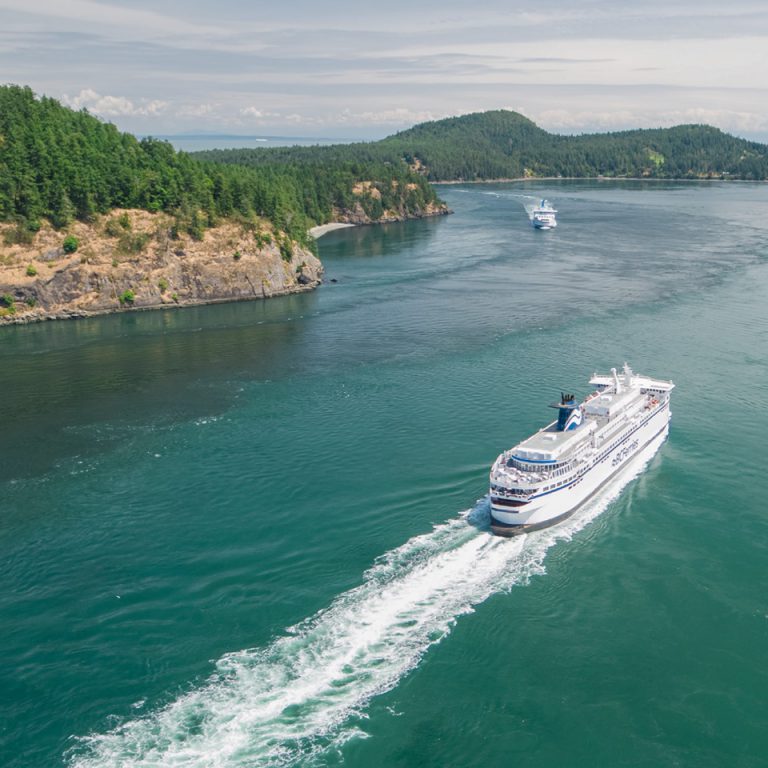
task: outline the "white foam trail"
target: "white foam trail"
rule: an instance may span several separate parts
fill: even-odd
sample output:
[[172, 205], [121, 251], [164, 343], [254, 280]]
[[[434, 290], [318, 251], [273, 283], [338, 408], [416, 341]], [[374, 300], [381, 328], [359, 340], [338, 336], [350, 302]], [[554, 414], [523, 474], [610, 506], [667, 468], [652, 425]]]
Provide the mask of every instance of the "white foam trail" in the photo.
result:
[[499, 539], [476, 527], [489, 517], [487, 498], [467, 514], [436, 527], [432, 532], [415, 537], [384, 556], [364, 575], [363, 584], [337, 597], [326, 610], [290, 629], [267, 648], [243, 650], [220, 658], [215, 673], [205, 684], [150, 715], [128, 721], [111, 732], [86, 736], [69, 759], [72, 768], [212, 768], [292, 765], [302, 758], [337, 748], [352, 737], [364, 735], [356, 724], [371, 698], [392, 688], [417, 664], [428, 648], [447, 635], [458, 617], [469, 612], [490, 595], [527, 581], [532, 575], [544, 572], [543, 560], [550, 547], [560, 539], [568, 539], [597, 516], [646, 463], [652, 454], [638, 456], [623, 474], [565, 524], [512, 539]]

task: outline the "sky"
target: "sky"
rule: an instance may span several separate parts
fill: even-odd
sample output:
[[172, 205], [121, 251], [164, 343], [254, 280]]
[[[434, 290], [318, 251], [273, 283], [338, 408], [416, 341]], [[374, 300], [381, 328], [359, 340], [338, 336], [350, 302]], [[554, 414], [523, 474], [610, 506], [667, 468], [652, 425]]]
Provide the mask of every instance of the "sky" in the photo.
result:
[[377, 139], [422, 121], [493, 109], [514, 109], [553, 133], [576, 133], [706, 123], [733, 134], [768, 143], [768, 0], [631, 0], [549, 0], [545, 2], [441, 0], [371, 2], [282, 0], [0, 0], [0, 83], [19, 83], [138, 134], [214, 133]]

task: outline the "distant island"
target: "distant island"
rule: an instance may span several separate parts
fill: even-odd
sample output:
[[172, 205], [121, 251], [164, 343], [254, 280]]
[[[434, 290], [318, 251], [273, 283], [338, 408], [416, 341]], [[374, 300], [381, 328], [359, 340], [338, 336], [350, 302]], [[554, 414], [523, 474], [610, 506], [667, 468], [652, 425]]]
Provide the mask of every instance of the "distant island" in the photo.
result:
[[323, 277], [312, 232], [322, 225], [380, 223], [449, 213], [430, 182], [572, 177], [765, 180], [768, 176], [768, 146], [733, 137], [706, 125], [576, 136], [551, 135], [515, 111], [492, 111], [425, 123], [376, 142], [177, 153], [168, 142], [150, 138], [138, 139], [83, 111], [74, 111], [47, 97], [38, 98], [28, 87], [0, 86], [0, 323], [86, 316], [99, 313], [268, 297], [315, 288]]
[[194, 153], [194, 157], [222, 164], [232, 164], [256, 168], [277, 163], [325, 166], [348, 162], [387, 164], [406, 163], [411, 170], [433, 182], [509, 180], [531, 178], [588, 178], [731, 179], [760, 181], [768, 179], [768, 145], [736, 138], [708, 125], [684, 125], [663, 129], [646, 129], [610, 133], [567, 136], [548, 133], [520, 114], [510, 111], [496, 110], [424, 123], [376, 142], [307, 147], [303, 146], [248, 149], [211, 150]]

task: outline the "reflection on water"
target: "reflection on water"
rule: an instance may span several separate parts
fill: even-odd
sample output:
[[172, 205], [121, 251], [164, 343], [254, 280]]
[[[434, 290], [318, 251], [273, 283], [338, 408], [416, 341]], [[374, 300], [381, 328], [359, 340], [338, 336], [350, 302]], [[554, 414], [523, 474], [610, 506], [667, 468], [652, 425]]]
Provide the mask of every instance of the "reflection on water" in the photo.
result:
[[404, 222], [393, 222], [380, 225], [366, 225], [340, 230], [333, 230], [319, 240], [321, 252], [333, 250], [334, 259], [354, 258], [355, 259], [381, 255], [418, 244], [420, 247], [424, 247], [429, 239], [435, 236], [445, 217], [431, 217], [426, 219]]
[[[456, 213], [450, 216], [333, 231], [318, 241], [326, 270], [326, 284], [311, 293], [273, 299], [152, 312], [132, 312], [98, 318], [1, 328], [0, 415], [6, 437], [17, 447], [0, 467], [3, 477], [43, 471], [57, 455], [69, 455], [90, 449], [67, 427], [116, 419], [129, 423], [166, 423], [224, 410], [237, 394], [231, 382], [276, 379], [296, 374], [322, 375], [369, 362], [457, 354], [505, 334], [572, 321], [585, 316], [606, 316], [627, 306], [671, 297], [721, 280], [729, 271], [754, 261], [765, 248], [760, 216], [741, 227], [731, 226], [765, 191], [760, 185], [699, 185], [554, 181], [522, 184], [443, 186], [439, 191]], [[549, 233], [534, 232], [522, 211], [519, 200], [534, 192], [558, 201], [560, 227]]]
[[0, 368], [0, 418], [5, 438], [16, 448], [0, 465], [0, 479], [44, 472], [52, 462], [65, 456], [105, 450], [68, 428], [78, 424], [114, 421], [125, 423], [162, 424], [226, 410], [235, 394], [229, 384], [232, 379], [266, 379], [288, 375], [295, 367], [295, 348], [318, 302], [315, 294], [302, 294], [263, 301], [243, 302], [161, 311], [135, 312], [112, 316], [11, 327], [0, 331], [3, 335], [3, 364]]

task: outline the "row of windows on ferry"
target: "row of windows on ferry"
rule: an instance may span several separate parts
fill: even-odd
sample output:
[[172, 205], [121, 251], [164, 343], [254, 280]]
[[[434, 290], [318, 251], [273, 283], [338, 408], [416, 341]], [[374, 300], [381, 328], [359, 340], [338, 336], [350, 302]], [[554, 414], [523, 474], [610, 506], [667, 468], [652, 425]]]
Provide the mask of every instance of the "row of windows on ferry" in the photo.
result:
[[566, 463], [547, 465], [530, 464], [518, 459], [513, 459], [513, 466], [527, 472], [546, 472], [550, 475], [556, 476], [560, 476], [568, 472], [571, 468], [570, 463]]
[[569, 479], [565, 479], [550, 485], [545, 486], [540, 490], [544, 492], [561, 487], [570, 481]]
[[[515, 496], [526, 496], [531, 492], [523, 489], [509, 489], [499, 486], [492, 486], [491, 491], [500, 495]], [[536, 490], [539, 492], [544, 492], [558, 488], [572, 481], [571, 478], [565, 478], [556, 483], [545, 486]]]
[[647, 423], [651, 419], [648, 416], [640, 425], [625, 436], [617, 440], [601, 453], [596, 460], [598, 462], [604, 459], [617, 447], [622, 443], [627, 441], [636, 431]]

